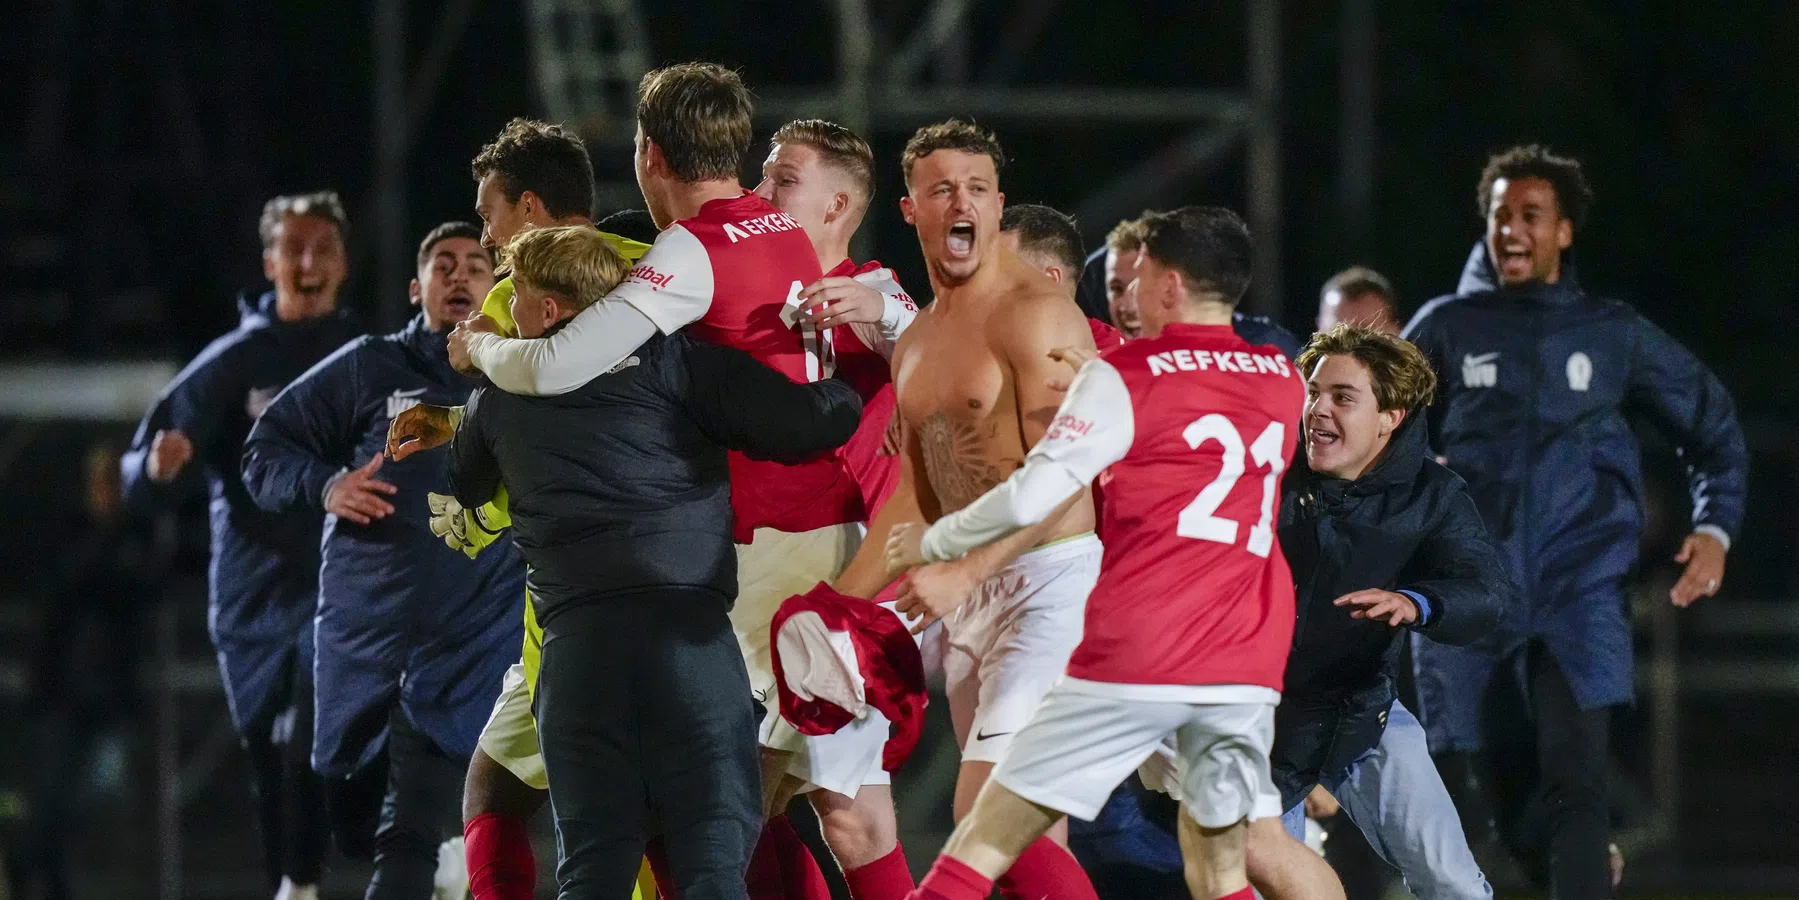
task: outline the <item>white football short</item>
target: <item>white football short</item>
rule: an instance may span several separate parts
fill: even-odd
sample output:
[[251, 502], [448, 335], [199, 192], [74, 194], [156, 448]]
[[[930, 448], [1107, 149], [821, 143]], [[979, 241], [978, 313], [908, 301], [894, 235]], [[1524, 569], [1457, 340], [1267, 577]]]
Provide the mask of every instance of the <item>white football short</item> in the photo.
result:
[[812, 590], [818, 582], [836, 579], [858, 549], [864, 532], [861, 525], [847, 524], [797, 534], [758, 529], [752, 544], [738, 546], [739, 594], [731, 616], [750, 676], [753, 693], [767, 710], [759, 735], [762, 746], [791, 754], [786, 771], [806, 784], [802, 792], [820, 788], [851, 797], [863, 786], [890, 784], [890, 776], [882, 767], [882, 756], [890, 731], [888, 719], [874, 709], [830, 735], [803, 736], [780, 716], [770, 653], [770, 623], [786, 598]]
[[1152, 698], [1156, 690], [1182, 690], [1156, 685], [1120, 685], [1067, 678], [1050, 691], [992, 776], [1000, 784], [1027, 800], [1084, 820], [1093, 820], [1115, 788], [1172, 737], [1174, 747], [1170, 791], [1200, 826], [1221, 828], [1242, 820], [1278, 817], [1282, 813], [1279, 792], [1272, 783], [1269, 756], [1274, 734], [1275, 692], [1266, 688], [1234, 687], [1227, 689], [1254, 702], [1201, 703]]
[[530, 693], [522, 663], [515, 663], [504, 673], [501, 691], [491, 714], [478, 739], [478, 746], [486, 755], [499, 763], [526, 784], [539, 790], [548, 790], [547, 775], [539, 746]]
[[760, 701], [774, 708], [772, 657], [770, 651], [770, 623], [784, 601], [794, 595], [809, 592], [821, 581], [830, 582], [840, 574], [860, 546], [863, 530], [859, 524], [851, 523], [800, 533], [787, 533], [764, 528], [755, 530], [752, 544], [736, 546], [738, 566], [738, 596], [729, 615], [749, 673], [751, 690]]
[[945, 688], [964, 761], [999, 762], [1051, 687], [1060, 680], [1083, 633], [1085, 602], [1098, 577], [1103, 547], [1095, 535], [1084, 535], [1032, 550], [982, 584], [975, 595], [944, 619], [943, 665]]

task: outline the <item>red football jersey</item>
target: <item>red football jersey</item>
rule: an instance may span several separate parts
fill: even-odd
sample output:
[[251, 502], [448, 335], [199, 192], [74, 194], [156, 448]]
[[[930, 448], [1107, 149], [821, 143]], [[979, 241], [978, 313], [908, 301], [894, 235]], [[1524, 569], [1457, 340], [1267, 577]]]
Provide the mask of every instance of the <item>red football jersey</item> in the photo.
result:
[[[831, 377], [840, 363], [846, 367], [845, 375], [869, 403], [889, 377], [882, 341], [889, 345], [916, 309], [878, 262], [856, 268], [846, 260], [829, 274], [855, 277], [881, 290], [893, 315], [879, 326], [838, 327], [820, 333], [797, 316], [799, 290], [821, 277], [815, 249], [797, 222], [752, 193], [706, 203], [696, 215], [666, 228], [632, 271], [620, 293], [666, 333], [682, 328], [705, 340], [741, 349], [798, 382]], [[845, 457], [867, 442], [854, 440], [845, 449], [793, 466], [730, 456], [736, 540], [749, 543], [756, 528], [768, 527], [787, 532], [802, 532], [867, 518], [868, 508], [853, 465]]]
[[[1090, 454], [1094, 466], [1111, 460], [1095, 482], [1106, 492], [1101, 518], [1105, 544], [1101, 575], [1087, 603], [1084, 638], [1070, 660], [1068, 675], [1092, 681], [1168, 685], [1257, 685], [1279, 690], [1294, 626], [1294, 583], [1275, 534], [1282, 476], [1293, 460], [1305, 388], [1295, 369], [1276, 349], [1249, 345], [1228, 326], [1171, 325], [1158, 336], [1109, 349], [1084, 370], [1039, 450], [1048, 456]], [[1092, 450], [1070, 452], [1057, 445], [1092, 444]]]

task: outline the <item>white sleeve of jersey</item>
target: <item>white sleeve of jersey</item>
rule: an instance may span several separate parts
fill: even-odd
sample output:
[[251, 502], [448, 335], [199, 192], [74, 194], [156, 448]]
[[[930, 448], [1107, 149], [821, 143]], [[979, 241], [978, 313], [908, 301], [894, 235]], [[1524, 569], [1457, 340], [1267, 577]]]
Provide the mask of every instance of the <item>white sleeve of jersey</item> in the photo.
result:
[[1135, 424], [1130, 394], [1116, 368], [1098, 359], [1088, 362], [1077, 375], [1046, 436], [1029, 452], [1023, 465], [1006, 480], [965, 507], [938, 520], [925, 533], [922, 544], [924, 557], [931, 561], [949, 561], [1047, 518], [1059, 505], [1091, 483], [1106, 468], [1124, 458], [1134, 441]]
[[664, 230], [622, 284], [567, 322], [561, 330], [544, 339], [511, 339], [492, 334], [477, 334], [470, 343], [470, 358], [498, 387], [511, 393], [539, 396], [569, 393], [616, 366], [658, 331], [671, 333], [703, 316], [710, 307], [714, 284], [709, 256], [695, 235], [679, 224]]
[[855, 276], [855, 280], [880, 292], [885, 303], [881, 321], [877, 323], [852, 323], [851, 328], [862, 342], [885, 358], [891, 359], [893, 350], [899, 338], [917, 315], [917, 306], [899, 284], [891, 269], [882, 268]]

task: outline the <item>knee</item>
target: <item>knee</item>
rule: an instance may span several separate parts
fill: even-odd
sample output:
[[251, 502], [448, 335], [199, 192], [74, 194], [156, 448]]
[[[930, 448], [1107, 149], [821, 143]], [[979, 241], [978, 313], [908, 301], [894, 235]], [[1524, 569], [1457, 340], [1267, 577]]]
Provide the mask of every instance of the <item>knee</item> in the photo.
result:
[[492, 813], [524, 819], [532, 818], [541, 806], [547, 792], [535, 789], [521, 780], [509, 770], [478, 749], [472, 757], [464, 787], [462, 810], [464, 824], [481, 815]]
[[823, 804], [815, 800], [814, 805], [819, 814], [820, 830], [825, 842], [845, 870], [854, 869], [876, 861], [892, 852], [897, 843], [897, 827], [891, 808], [882, 809], [878, 803]]

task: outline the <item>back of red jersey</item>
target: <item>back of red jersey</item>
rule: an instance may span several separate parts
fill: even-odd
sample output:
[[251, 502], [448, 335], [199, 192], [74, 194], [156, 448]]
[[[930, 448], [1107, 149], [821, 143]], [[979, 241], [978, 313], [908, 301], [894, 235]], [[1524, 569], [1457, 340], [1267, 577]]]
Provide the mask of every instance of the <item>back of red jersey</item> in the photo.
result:
[[[1128, 393], [1132, 444], [1095, 482], [1106, 494], [1100, 520], [1105, 546], [1102, 572], [1088, 602], [1084, 639], [1070, 661], [1069, 675], [1094, 681], [1181, 685], [1256, 685], [1279, 689], [1294, 625], [1294, 584], [1275, 535], [1282, 477], [1292, 462], [1305, 391], [1297, 372], [1276, 349], [1248, 345], [1227, 326], [1171, 325], [1154, 339], [1141, 339], [1101, 353]], [[1119, 427], [1110, 422], [1073, 423], [1066, 427]]]
[[813, 246], [798, 222], [750, 192], [736, 198], [707, 202], [694, 217], [676, 223], [690, 233], [705, 250], [714, 275], [710, 307], [686, 330], [704, 340], [741, 349], [798, 382], [820, 378], [816, 357], [808, 364], [806, 336], [782, 317], [788, 300], [822, 275]]
[[[807, 326], [796, 327], [784, 312], [801, 288], [822, 276], [815, 250], [796, 220], [748, 192], [737, 197], [704, 203], [697, 215], [671, 225], [631, 275], [635, 279], [659, 282], [670, 288], [659, 312], [689, 300], [686, 330], [702, 339], [744, 351], [797, 382], [824, 377], [817, 334]], [[840, 487], [846, 477], [834, 453], [794, 466], [750, 460], [734, 452], [730, 458], [736, 540], [748, 543], [755, 528], [766, 527], [797, 533], [861, 518], [860, 500]]]

